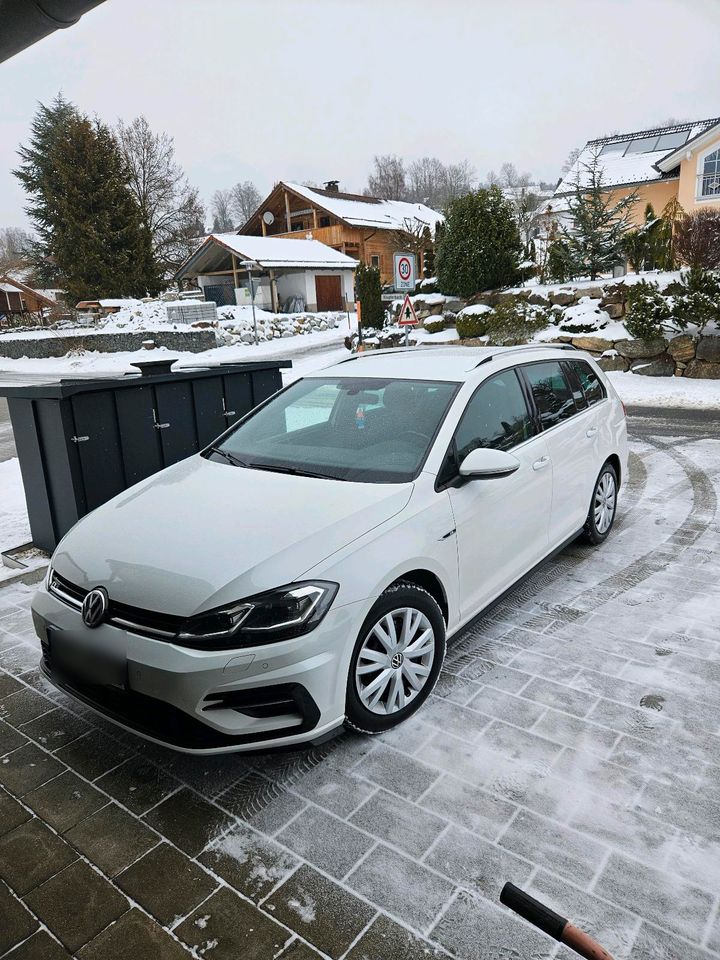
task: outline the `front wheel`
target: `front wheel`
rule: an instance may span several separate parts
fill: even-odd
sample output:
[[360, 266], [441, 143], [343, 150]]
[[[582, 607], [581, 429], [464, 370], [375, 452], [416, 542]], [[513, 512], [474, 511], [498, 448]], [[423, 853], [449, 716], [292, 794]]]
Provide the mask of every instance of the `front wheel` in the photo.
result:
[[360, 631], [351, 659], [346, 696], [346, 724], [357, 731], [374, 734], [390, 729], [409, 717], [420, 707], [435, 686], [445, 655], [446, 644], [444, 619], [438, 603], [430, 593], [412, 584], [400, 583], [388, 588], [374, 604]]
[[603, 542], [609, 534], [614, 522], [617, 505], [618, 480], [616, 471], [610, 463], [605, 463], [596, 481], [587, 518], [583, 531], [583, 539], [594, 546]]

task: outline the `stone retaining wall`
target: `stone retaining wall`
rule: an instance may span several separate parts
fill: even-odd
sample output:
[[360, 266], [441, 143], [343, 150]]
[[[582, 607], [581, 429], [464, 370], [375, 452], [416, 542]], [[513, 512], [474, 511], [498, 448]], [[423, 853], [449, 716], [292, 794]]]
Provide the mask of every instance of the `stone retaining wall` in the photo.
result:
[[720, 379], [720, 336], [694, 337], [683, 333], [669, 340], [660, 338], [651, 340], [623, 340], [613, 341], [597, 336], [559, 336], [555, 342], [568, 342], [579, 348], [587, 351], [597, 358], [601, 367], [608, 371], [630, 371], [636, 374], [655, 376], [684, 376], [697, 379]]
[[156, 346], [174, 350], [196, 353], [215, 348], [218, 343], [213, 329], [204, 330], [96, 333], [60, 335], [32, 338], [14, 337], [10, 335], [0, 336], [0, 356], [16, 359], [26, 357], [36, 359], [64, 356], [73, 351], [95, 351], [106, 353], [133, 351], [141, 349], [146, 341], [154, 341]]

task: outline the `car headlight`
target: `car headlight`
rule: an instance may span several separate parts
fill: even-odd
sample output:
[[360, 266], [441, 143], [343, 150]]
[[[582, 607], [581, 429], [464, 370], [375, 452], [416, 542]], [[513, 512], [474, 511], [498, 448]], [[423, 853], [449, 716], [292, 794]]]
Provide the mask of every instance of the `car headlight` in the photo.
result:
[[189, 618], [178, 631], [176, 638], [179, 644], [204, 649], [221, 649], [263, 644], [293, 638], [313, 630], [322, 620], [330, 607], [339, 587], [336, 583], [321, 581], [310, 581], [291, 584], [254, 596], [242, 601]]

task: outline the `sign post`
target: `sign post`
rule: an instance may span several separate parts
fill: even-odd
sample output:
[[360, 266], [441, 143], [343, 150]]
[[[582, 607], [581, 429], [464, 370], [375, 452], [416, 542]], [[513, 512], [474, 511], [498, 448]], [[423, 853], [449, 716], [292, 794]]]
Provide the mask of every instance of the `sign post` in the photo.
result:
[[409, 294], [406, 294], [399, 314], [398, 325], [405, 327], [405, 346], [408, 346], [408, 328], [413, 327], [418, 325], [418, 319], [414, 307], [410, 298]]
[[414, 292], [416, 284], [416, 259], [414, 254], [405, 252], [397, 252], [393, 254], [394, 276], [394, 286], [396, 291], [401, 292]]

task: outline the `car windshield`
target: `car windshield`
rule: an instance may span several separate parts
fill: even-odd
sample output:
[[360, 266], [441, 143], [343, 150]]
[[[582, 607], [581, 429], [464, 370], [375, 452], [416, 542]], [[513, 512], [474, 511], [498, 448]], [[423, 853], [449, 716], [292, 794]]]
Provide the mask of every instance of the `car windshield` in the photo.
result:
[[363, 378], [308, 378], [296, 382], [254, 413], [208, 453], [209, 457], [239, 466], [343, 480], [371, 482], [408, 482], [416, 477], [427, 455], [431, 443], [458, 388], [458, 384], [438, 381], [386, 380]]

